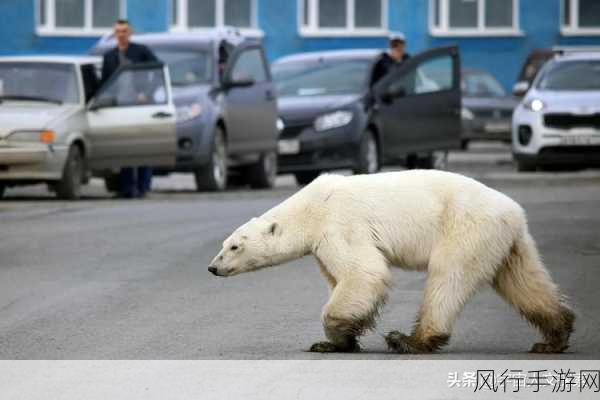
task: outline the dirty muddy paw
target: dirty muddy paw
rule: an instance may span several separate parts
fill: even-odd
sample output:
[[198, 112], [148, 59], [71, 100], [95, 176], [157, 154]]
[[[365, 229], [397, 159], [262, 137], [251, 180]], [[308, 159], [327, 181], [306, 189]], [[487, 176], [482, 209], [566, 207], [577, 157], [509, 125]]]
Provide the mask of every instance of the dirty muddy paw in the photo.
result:
[[568, 347], [568, 345], [562, 345], [558, 346], [546, 343], [535, 343], [529, 352], [534, 353], [545, 353], [549, 354], [554, 353], [561, 353], [565, 351]]
[[343, 348], [336, 345], [330, 342], [319, 342], [312, 345], [309, 351], [311, 352], [324, 353], [329, 353], [350, 352], [356, 352], [361, 351], [357, 343], [354, 347], [347, 348]]
[[417, 349], [410, 343], [411, 339], [409, 336], [402, 333], [398, 331], [391, 331], [385, 338], [387, 344], [390, 349], [395, 352], [402, 354], [411, 354], [418, 353]]

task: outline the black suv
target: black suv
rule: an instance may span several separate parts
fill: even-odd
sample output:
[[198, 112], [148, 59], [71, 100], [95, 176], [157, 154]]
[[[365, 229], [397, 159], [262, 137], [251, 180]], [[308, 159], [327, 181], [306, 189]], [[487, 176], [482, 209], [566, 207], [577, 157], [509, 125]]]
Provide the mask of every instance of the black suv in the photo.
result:
[[[271, 77], [271, 72], [260, 40], [242, 37], [237, 30], [216, 31], [212, 33], [163, 33], [134, 35], [131, 41], [148, 46], [169, 68], [177, 114], [178, 156], [176, 165], [171, 169], [155, 171], [159, 174], [174, 172], [194, 172], [198, 190], [216, 191], [226, 189], [229, 175], [234, 175], [237, 180], [257, 188], [269, 188], [273, 186], [277, 173], [277, 115], [276, 96]], [[109, 37], [100, 40], [90, 53], [100, 55], [115, 46], [115, 41]], [[106, 179], [108, 190], [116, 190], [116, 180], [114, 176]]]

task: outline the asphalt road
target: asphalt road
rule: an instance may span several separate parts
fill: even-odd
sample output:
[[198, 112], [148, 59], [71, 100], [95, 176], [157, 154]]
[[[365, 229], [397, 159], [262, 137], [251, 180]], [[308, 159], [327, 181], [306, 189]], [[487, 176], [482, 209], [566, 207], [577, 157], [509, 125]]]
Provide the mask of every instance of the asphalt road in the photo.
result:
[[[314, 260], [308, 257], [290, 264], [228, 279], [213, 278], [205, 269], [227, 235], [245, 221], [264, 212], [297, 190], [290, 178], [282, 177], [276, 190], [254, 192], [243, 190], [214, 195], [193, 193], [188, 176], [158, 179], [155, 194], [143, 201], [115, 201], [97, 184], [87, 189], [85, 200], [70, 203], [55, 201], [42, 188], [12, 189], [0, 204], [0, 359], [386, 359], [431, 358], [436, 359], [535, 358], [526, 352], [537, 339], [536, 333], [491, 291], [486, 289], [470, 302], [460, 318], [449, 346], [440, 354], [428, 356], [402, 356], [388, 352], [381, 334], [394, 329], [409, 330], [420, 302], [425, 275], [394, 270], [395, 286], [376, 331], [362, 339], [363, 353], [323, 355], [305, 352], [312, 343], [324, 339], [320, 321], [321, 306], [327, 301], [328, 290]], [[531, 229], [549, 269], [564, 291], [571, 297], [579, 315], [570, 351], [563, 355], [544, 358], [600, 358], [600, 173], [596, 171], [567, 174], [517, 175], [503, 149], [490, 150], [485, 147], [453, 156], [451, 168], [478, 177], [523, 204], [528, 213]]]

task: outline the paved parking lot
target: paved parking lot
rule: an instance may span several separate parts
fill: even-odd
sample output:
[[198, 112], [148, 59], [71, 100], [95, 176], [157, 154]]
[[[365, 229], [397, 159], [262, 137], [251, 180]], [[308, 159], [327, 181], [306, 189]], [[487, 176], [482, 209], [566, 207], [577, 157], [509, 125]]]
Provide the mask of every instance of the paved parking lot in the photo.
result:
[[[381, 334], [393, 329], [409, 330], [421, 298], [424, 275], [394, 270], [395, 287], [376, 331], [363, 339], [364, 353], [348, 355], [318, 355], [305, 352], [313, 342], [324, 339], [319, 319], [321, 308], [327, 299], [327, 288], [313, 259], [305, 258], [291, 264], [225, 280], [215, 278], [206, 271], [207, 264], [220, 247], [221, 242], [235, 227], [273, 206], [298, 190], [290, 176], [280, 176], [276, 190], [254, 192], [242, 189], [220, 194], [197, 194], [192, 179], [184, 174], [155, 180], [155, 191], [147, 200], [112, 200], [98, 180], [85, 189], [85, 198], [78, 202], [58, 202], [41, 187], [10, 189], [0, 204], [0, 358], [20, 359], [141, 358], [201, 358], [250, 359], [353, 358], [390, 359], [407, 358], [387, 352]], [[572, 299], [579, 315], [571, 351], [559, 358], [599, 358], [600, 307], [597, 296], [600, 285], [600, 170], [569, 173], [517, 174], [513, 168], [507, 146], [476, 144], [469, 152], [452, 153], [449, 168], [480, 179], [520, 201], [528, 212], [531, 228], [550, 271]], [[464, 311], [449, 345], [443, 353], [426, 358], [532, 358], [526, 351], [537, 338], [534, 331], [488, 289], [476, 297]]]

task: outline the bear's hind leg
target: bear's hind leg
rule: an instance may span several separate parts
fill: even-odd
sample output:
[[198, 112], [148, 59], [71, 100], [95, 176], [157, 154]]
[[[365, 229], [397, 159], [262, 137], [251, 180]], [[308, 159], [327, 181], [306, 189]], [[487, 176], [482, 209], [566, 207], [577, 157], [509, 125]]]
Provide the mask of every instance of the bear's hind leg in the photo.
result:
[[492, 285], [501, 297], [518, 310], [520, 314], [534, 326], [540, 330], [544, 337], [545, 341], [541, 343], [537, 343], [532, 347], [531, 352], [538, 353], [561, 353], [569, 347], [569, 338], [573, 330], [575, 315], [560, 293], [540, 259], [534, 242], [528, 233], [524, 233], [515, 243], [506, 261], [499, 271]]

